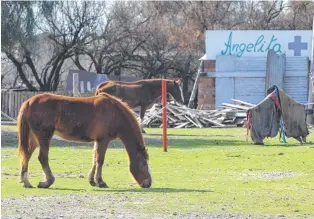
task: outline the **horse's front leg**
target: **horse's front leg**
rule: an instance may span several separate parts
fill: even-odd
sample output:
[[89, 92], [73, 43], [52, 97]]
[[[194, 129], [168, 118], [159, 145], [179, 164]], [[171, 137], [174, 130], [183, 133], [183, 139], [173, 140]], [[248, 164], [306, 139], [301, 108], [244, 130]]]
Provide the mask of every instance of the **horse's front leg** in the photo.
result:
[[95, 172], [94, 177], [94, 181], [97, 186], [101, 188], [108, 188], [107, 184], [103, 181], [102, 176], [102, 168], [104, 163], [105, 155], [108, 146], [109, 140], [110, 139], [106, 139], [99, 141], [95, 142], [95, 155], [94, 159], [96, 160]]

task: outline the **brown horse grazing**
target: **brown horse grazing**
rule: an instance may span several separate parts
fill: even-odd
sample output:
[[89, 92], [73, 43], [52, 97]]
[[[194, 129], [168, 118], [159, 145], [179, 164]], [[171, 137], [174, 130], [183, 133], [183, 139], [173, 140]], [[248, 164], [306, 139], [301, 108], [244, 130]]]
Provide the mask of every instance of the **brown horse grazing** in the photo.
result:
[[[140, 80], [135, 82], [109, 81], [105, 82], [98, 85], [95, 93], [96, 95], [101, 92], [104, 92], [115, 96], [119, 98], [133, 108], [140, 106], [141, 108], [140, 116], [141, 120], [143, 120], [147, 107], [154, 102], [157, 98], [161, 96], [162, 92], [162, 79], [148, 79], [144, 80]], [[181, 80], [166, 80], [167, 88], [167, 93], [171, 94], [175, 100], [182, 104], [184, 103], [183, 95], [181, 87]]]
[[129, 165], [130, 171], [137, 182], [142, 188], [150, 188], [152, 181], [148, 161], [148, 154], [145, 148], [143, 138], [140, 127], [135, 117], [130, 109], [126, 104], [114, 97], [104, 93], [90, 97], [70, 97], [45, 93], [33, 96], [22, 104], [18, 117], [18, 148], [22, 167], [20, 177], [25, 187], [32, 187], [28, 179], [28, 164], [33, 152], [39, 143], [40, 148], [38, 157], [47, 181], [38, 183], [38, 188], [47, 188], [53, 184], [55, 180], [48, 163], [48, 156], [50, 141], [54, 134], [55, 134], [69, 141], [90, 142], [95, 141], [94, 147], [93, 164], [89, 174], [89, 183], [93, 186], [104, 188], [108, 187], [102, 178], [102, 168], [106, 151], [110, 141], [116, 138], [120, 138], [125, 146], [129, 157]]

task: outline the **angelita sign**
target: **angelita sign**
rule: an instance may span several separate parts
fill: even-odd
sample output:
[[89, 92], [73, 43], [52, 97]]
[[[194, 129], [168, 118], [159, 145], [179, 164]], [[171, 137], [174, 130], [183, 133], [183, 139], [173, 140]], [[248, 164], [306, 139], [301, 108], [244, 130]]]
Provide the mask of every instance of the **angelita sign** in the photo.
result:
[[311, 40], [312, 35], [312, 31], [206, 31], [206, 53], [207, 59], [216, 59], [216, 55], [224, 55], [241, 57], [244, 56], [266, 56], [268, 51], [272, 49], [279, 54], [285, 54], [288, 56], [310, 56]]
[[227, 42], [224, 43], [225, 47], [221, 52], [221, 55], [235, 55], [239, 57], [241, 57], [244, 53], [259, 52], [263, 53], [269, 51], [267, 50], [272, 49], [276, 52], [282, 54], [281, 48], [281, 44], [277, 42], [277, 38], [273, 34], [269, 40], [262, 34], [255, 39], [252, 39], [252, 43], [234, 42], [232, 37], [233, 33], [234, 32], [230, 32]]

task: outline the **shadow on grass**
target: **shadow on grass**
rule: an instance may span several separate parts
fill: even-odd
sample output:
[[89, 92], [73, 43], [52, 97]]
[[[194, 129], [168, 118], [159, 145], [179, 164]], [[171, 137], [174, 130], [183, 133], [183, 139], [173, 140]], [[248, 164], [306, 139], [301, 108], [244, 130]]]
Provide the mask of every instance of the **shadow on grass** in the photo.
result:
[[[214, 135], [206, 136], [208, 139], [204, 139], [205, 135], [184, 135], [168, 134], [168, 147], [171, 148], [192, 149], [195, 148], [204, 148], [222, 146], [255, 146], [252, 142], [246, 143], [243, 136], [243, 140], [232, 139], [236, 136], [224, 135]], [[93, 142], [89, 143], [71, 142], [66, 141], [53, 138], [50, 145], [60, 147], [74, 147], [83, 149], [92, 148], [94, 144]], [[16, 132], [9, 132], [1, 135], [1, 144], [2, 148], [17, 148], [17, 137]], [[162, 147], [162, 136], [158, 134], [144, 134], [144, 139], [147, 147]], [[295, 147], [313, 145], [313, 143], [309, 143], [301, 145], [297, 143], [287, 144], [283, 144], [280, 143], [276, 144], [267, 144], [259, 147], [274, 147], [272, 146], [281, 147]], [[108, 148], [122, 148], [124, 147], [120, 139], [116, 139], [118, 140], [111, 141]], [[187, 138], [191, 136], [193, 138]]]
[[[219, 146], [233, 146], [242, 145], [246, 143], [243, 141], [225, 139], [227, 140], [217, 139], [218, 140], [210, 139], [201, 139], [201, 137], [199, 138], [180, 139], [178, 138], [174, 139], [172, 138], [168, 138], [168, 147], [171, 148], [190, 148], [188, 149], [197, 148], [205, 148]], [[162, 143], [162, 139], [160, 137], [160, 139], [145, 137], [146, 146], [153, 147], [161, 147]]]
[[52, 190], [67, 191], [71, 191], [80, 192], [84, 192], [88, 190], [84, 189], [80, 189], [66, 188], [57, 188], [51, 187], [53, 188], [49, 188], [47, 189]]
[[314, 144], [312, 143], [302, 143], [304, 144], [296, 143], [289, 143], [291, 144], [287, 143], [288, 144], [281, 143], [277, 143], [279, 144], [270, 144], [272, 145], [268, 144], [262, 145], [260, 146], [269, 147], [296, 147], [309, 146]]
[[196, 192], [200, 193], [213, 192], [212, 190], [194, 189], [173, 188], [150, 188], [148, 189], [139, 188], [135, 189], [114, 189], [110, 190], [102, 189], [94, 189], [94, 191], [111, 192], [126, 192], [145, 193], [183, 193], [181, 192], [185, 193]]
[[[216, 135], [218, 134], [213, 135], [199, 134], [200, 135], [194, 134], [171, 134], [167, 133], [167, 136], [183, 136], [188, 137], [192, 136], [193, 138], [193, 136], [204, 137], [235, 137], [238, 135], [223, 135], [225, 134], [218, 135], [220, 134]], [[145, 134], [144, 137], [151, 136], [157, 136], [162, 137], [162, 134], [157, 134], [158, 133], [154, 134]]]

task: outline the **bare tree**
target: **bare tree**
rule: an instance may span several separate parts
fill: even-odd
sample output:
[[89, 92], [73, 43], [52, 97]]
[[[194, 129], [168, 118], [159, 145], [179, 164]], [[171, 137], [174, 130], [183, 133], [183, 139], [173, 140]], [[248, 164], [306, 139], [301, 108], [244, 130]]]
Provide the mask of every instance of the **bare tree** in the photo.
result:
[[306, 2], [304, 1], [293, 1], [289, 2], [291, 3], [289, 10], [281, 17], [281, 23], [278, 25], [284, 26], [285, 29], [289, 29], [298, 30], [296, 29], [303, 30], [307, 30], [312, 29], [313, 18], [314, 14], [314, 3], [311, 1]]
[[[117, 72], [121, 72], [121, 69], [129, 69], [136, 68], [135, 62], [130, 62], [135, 52], [140, 48], [138, 47], [146, 41], [146, 36], [142, 37], [142, 33], [141, 30], [144, 30], [148, 21], [149, 21], [150, 17], [142, 17], [141, 7], [136, 7], [141, 3], [135, 2], [116, 2], [108, 9], [103, 19], [103, 27], [95, 34], [92, 42], [76, 50], [74, 61], [76, 65], [79, 69], [89, 71], [93, 69], [98, 73], [104, 73], [109, 75]], [[90, 60], [90, 66], [85, 66], [81, 63], [81, 59], [85, 54]]]
[[[60, 81], [60, 77], [61, 69], [66, 59], [70, 58], [74, 53], [75, 48], [88, 42], [90, 38], [90, 34], [97, 26], [97, 20], [103, 13], [100, 6], [103, 3], [91, 2], [32, 2], [28, 3], [22, 2], [4, 2], [2, 6], [2, 28], [6, 28], [6, 34], [1, 39], [5, 38], [5, 43], [2, 43], [2, 50], [12, 62], [15, 66], [23, 83], [31, 90], [56, 90]], [[15, 28], [7, 28], [8, 26], [12, 26]], [[38, 11], [35, 13], [35, 6]], [[31, 82], [34, 77], [34, 83]]]

